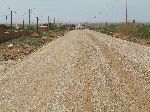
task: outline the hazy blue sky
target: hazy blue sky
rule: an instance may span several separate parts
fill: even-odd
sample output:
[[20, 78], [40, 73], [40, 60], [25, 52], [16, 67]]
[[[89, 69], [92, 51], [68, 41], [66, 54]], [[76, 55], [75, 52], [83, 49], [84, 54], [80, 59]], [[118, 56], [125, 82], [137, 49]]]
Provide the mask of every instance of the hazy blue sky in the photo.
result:
[[[23, 18], [23, 13], [28, 11], [29, 8], [36, 8], [36, 9], [32, 14], [32, 22], [35, 22], [35, 16], [39, 16], [40, 17], [40, 21], [42, 21], [46, 22], [46, 16], [50, 15], [51, 19], [51, 22], [53, 17], [56, 17], [56, 20], [60, 22], [107, 22], [105, 21], [114, 22], [120, 22], [125, 21], [125, 0], [5, 0], [4, 1], [5, 2], [0, 2], [0, 22], [5, 22], [5, 17], [2, 15], [9, 14], [9, 12], [10, 12], [8, 8], [9, 7], [18, 13], [14, 15], [14, 22], [21, 22]], [[150, 8], [150, 0], [128, 0], [129, 17], [129, 21], [134, 19], [140, 22], [149, 22], [150, 20], [150, 12], [149, 14]], [[28, 19], [28, 15], [24, 16], [24, 17], [27, 23]], [[90, 19], [95, 16], [97, 17], [94, 19]], [[99, 12], [103, 12], [100, 15]], [[9, 16], [8, 21], [9, 22], [10, 21]]]

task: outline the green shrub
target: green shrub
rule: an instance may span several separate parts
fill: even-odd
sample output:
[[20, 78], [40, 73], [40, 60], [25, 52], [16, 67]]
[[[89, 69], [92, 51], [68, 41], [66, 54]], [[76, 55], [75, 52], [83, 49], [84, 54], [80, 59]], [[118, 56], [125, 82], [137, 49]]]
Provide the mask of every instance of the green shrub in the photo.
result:
[[[116, 25], [106, 25], [108, 26], [99, 27], [100, 32], [108, 35], [113, 36], [114, 32], [115, 34], [117, 30], [116, 27]], [[98, 29], [97, 28], [97, 30], [98, 30]]]
[[31, 37], [22, 37], [20, 38], [11, 40], [1, 44], [6, 45], [13, 44], [13, 46], [23, 46], [28, 45], [38, 47], [40, 47], [46, 43], [46, 40], [42, 40], [41, 38]]
[[150, 46], [150, 41], [145, 44], [149, 44]]
[[42, 35], [42, 36], [47, 37], [49, 36], [49, 33], [48, 32], [44, 32]]
[[148, 25], [137, 25], [138, 29], [136, 36], [142, 37], [143, 38], [147, 38], [148, 39], [149, 38], [150, 40], [150, 26]]

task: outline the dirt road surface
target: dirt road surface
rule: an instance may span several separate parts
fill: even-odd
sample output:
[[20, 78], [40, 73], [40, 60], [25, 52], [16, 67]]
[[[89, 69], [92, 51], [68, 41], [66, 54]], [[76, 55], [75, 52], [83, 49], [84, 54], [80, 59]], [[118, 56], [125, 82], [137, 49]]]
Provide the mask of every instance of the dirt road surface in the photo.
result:
[[93, 31], [88, 30], [84, 30], [80, 31], [76, 30], [70, 32], [65, 36], [50, 43], [39, 50], [22, 61], [16, 62], [18, 63], [9, 68], [2, 74], [0, 76], [0, 112], [150, 112], [150, 48], [146, 47], [133, 43], [128, 42], [123, 40], [116, 39], [103, 34], [97, 33]]

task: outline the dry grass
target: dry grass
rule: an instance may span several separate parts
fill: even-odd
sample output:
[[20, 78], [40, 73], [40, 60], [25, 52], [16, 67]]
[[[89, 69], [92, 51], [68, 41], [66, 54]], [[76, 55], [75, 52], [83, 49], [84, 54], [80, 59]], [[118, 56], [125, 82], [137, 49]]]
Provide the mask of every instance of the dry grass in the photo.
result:
[[117, 33], [118, 32], [125, 35], [131, 35], [137, 32], [137, 29], [136, 24], [130, 23], [123, 23], [119, 25], [117, 29]]

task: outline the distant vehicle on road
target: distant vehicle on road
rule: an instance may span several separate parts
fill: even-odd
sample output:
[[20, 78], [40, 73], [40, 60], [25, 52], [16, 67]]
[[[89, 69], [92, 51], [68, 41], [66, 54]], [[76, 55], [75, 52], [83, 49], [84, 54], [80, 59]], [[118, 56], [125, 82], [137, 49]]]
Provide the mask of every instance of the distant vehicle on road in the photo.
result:
[[76, 29], [80, 30], [85, 29], [85, 25], [78, 24], [76, 27]]

